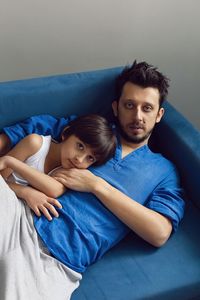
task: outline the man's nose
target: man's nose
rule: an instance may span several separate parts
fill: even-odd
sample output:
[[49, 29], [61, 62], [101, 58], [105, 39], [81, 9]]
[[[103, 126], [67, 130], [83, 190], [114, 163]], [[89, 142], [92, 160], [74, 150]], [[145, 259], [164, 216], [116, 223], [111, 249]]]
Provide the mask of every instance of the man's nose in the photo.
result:
[[134, 112], [134, 116], [136, 120], [141, 121], [142, 121], [142, 112], [140, 108], [136, 108]]

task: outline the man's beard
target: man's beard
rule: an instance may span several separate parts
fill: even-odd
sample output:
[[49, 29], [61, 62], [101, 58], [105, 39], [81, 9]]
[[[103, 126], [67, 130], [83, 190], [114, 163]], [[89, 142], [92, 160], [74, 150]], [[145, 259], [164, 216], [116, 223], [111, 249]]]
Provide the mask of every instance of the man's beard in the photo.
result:
[[143, 142], [149, 138], [153, 130], [153, 128], [148, 132], [144, 135], [143, 136], [131, 135], [127, 134], [126, 132], [121, 125], [117, 119], [117, 122], [116, 123], [119, 133], [123, 139], [130, 143], [139, 144]]

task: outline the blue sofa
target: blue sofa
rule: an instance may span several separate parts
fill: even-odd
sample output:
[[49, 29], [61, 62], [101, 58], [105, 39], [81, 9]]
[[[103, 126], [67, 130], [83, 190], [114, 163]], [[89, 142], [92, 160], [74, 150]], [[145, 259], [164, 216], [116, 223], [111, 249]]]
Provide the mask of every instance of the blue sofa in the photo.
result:
[[[170, 103], [165, 104], [166, 113], [163, 119], [153, 134], [151, 144], [155, 151], [160, 151], [177, 165], [187, 197], [185, 216], [176, 234], [172, 235], [167, 244], [158, 249], [145, 242], [132, 232], [126, 238], [113, 248], [99, 261], [88, 268], [84, 275], [79, 288], [72, 296], [72, 300], [169, 300], [200, 299], [200, 183], [199, 179], [200, 171], [200, 134]], [[62, 116], [72, 114], [81, 114], [93, 112], [109, 115], [110, 111], [109, 107], [114, 97], [114, 84], [115, 78], [123, 68], [119, 67], [110, 69], [54, 76], [0, 83], [0, 128], [37, 114], [52, 114], [56, 116]]]

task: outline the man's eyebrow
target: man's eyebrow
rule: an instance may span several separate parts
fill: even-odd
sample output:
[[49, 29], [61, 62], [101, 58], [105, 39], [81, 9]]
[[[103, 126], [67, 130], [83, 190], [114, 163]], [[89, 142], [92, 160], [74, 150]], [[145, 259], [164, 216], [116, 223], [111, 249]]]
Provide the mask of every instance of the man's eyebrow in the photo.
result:
[[135, 102], [135, 100], [130, 98], [124, 98], [126, 97], [122, 98], [122, 100], [127, 101]]
[[[155, 105], [156, 104], [151, 102], [147, 100], [143, 102], [144, 105], [148, 105], [155, 106]], [[131, 98], [123, 98], [124, 101], [129, 101], [135, 103], [137, 103], [137, 101]]]
[[147, 101], [143, 104], [148, 105], [155, 106], [155, 104], [151, 102]]

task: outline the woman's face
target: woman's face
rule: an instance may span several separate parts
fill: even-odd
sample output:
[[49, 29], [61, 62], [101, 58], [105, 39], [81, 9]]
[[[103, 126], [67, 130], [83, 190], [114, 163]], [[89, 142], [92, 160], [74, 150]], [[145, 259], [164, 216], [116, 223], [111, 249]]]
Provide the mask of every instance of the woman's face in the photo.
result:
[[61, 164], [63, 168], [67, 168], [68, 169], [72, 168], [85, 169], [92, 165], [92, 164], [96, 162], [96, 159], [94, 154], [93, 151], [89, 145], [87, 145], [74, 135], [69, 136], [67, 139], [62, 141], [61, 148]]

